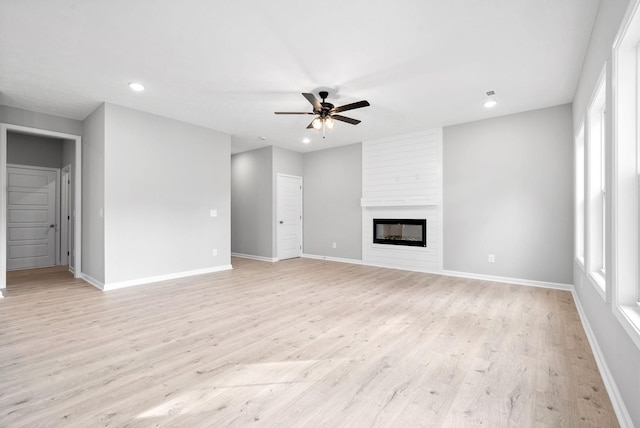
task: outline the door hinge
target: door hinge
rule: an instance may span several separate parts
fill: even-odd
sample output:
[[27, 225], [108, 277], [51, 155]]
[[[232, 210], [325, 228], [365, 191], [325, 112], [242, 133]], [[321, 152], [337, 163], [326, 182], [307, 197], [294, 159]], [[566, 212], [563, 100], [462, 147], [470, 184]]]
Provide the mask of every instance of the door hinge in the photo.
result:
[[68, 252], [67, 250], [67, 256], [71, 255], [70, 254], [69, 250]]

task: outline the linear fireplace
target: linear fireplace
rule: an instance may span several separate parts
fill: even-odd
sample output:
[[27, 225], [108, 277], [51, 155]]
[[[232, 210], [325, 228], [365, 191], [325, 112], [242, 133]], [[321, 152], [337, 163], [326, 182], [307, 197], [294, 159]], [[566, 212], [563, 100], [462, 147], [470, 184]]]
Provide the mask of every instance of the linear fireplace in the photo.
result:
[[417, 246], [426, 247], [426, 219], [377, 219], [373, 218], [373, 243], [410, 246]]

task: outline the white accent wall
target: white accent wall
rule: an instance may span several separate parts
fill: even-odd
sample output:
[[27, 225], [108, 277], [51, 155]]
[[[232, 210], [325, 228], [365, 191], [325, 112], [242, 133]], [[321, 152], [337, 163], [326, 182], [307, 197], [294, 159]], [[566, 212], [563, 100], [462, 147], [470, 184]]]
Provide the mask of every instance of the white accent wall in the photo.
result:
[[[428, 131], [389, 138], [364, 142], [362, 146], [362, 257], [365, 264], [429, 272], [440, 272], [443, 267], [442, 210], [442, 127]], [[377, 244], [373, 243], [373, 218], [427, 219], [427, 247], [417, 247]]]

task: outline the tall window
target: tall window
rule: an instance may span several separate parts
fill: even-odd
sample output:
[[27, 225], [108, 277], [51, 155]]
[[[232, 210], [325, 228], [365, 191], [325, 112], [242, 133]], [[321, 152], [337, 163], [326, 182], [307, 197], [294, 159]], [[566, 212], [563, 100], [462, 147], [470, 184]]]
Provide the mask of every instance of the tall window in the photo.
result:
[[587, 147], [588, 167], [587, 171], [588, 189], [587, 213], [588, 231], [588, 258], [587, 267], [591, 280], [604, 292], [606, 285], [606, 222], [607, 190], [606, 169], [605, 165], [606, 157], [606, 91], [605, 86], [606, 76], [603, 72], [588, 112], [588, 130]]
[[606, 238], [606, 219], [607, 197], [607, 188], [606, 171], [605, 158], [606, 136], [605, 132], [606, 128], [606, 121], [607, 117], [606, 112], [606, 105], [603, 105], [600, 117], [600, 158], [600, 187], [601, 209], [601, 216], [600, 227], [602, 231], [602, 248], [600, 264], [603, 277], [606, 276], [606, 255], [607, 251]]
[[628, 11], [614, 45], [613, 56], [612, 80], [614, 89], [612, 106], [613, 142], [612, 170], [613, 186], [609, 186], [610, 200], [612, 207], [611, 213], [613, 226], [611, 240], [611, 273], [615, 315], [635, 343], [640, 349], [640, 287], [639, 283], [640, 245], [640, 159], [639, 155], [640, 82], [640, 0], [630, 1]]
[[577, 260], [584, 266], [585, 251], [584, 232], [585, 206], [584, 202], [585, 194], [585, 177], [584, 173], [585, 169], [584, 136], [584, 126], [582, 126], [575, 140], [575, 229], [575, 255]]

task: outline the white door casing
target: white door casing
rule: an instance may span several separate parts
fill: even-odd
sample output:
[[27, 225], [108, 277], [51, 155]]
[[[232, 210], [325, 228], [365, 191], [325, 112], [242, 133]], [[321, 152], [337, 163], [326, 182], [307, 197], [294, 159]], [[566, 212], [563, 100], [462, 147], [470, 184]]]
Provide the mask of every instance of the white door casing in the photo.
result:
[[60, 234], [60, 264], [72, 267], [70, 252], [71, 237], [70, 204], [70, 192], [71, 166], [67, 165], [62, 170], [60, 185]]
[[59, 170], [48, 168], [21, 166], [7, 166], [7, 269], [27, 269], [55, 265], [58, 259], [59, 249], [57, 245], [58, 217], [57, 202], [59, 175]]
[[278, 260], [282, 260], [302, 256], [302, 177], [278, 174], [277, 179], [277, 250]]
[[[7, 206], [6, 194], [7, 142], [9, 132], [15, 132], [70, 140], [74, 142], [75, 151], [74, 158], [74, 192], [73, 199], [75, 203], [72, 215], [73, 223], [73, 246], [74, 277], [79, 278], [83, 277], [82, 270], [82, 136], [31, 127], [4, 123], [0, 123], [0, 211], [5, 214]], [[6, 288], [6, 214], [0, 216], [0, 293]], [[0, 299], [4, 296], [0, 294]]]

